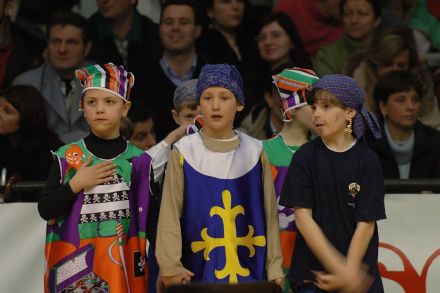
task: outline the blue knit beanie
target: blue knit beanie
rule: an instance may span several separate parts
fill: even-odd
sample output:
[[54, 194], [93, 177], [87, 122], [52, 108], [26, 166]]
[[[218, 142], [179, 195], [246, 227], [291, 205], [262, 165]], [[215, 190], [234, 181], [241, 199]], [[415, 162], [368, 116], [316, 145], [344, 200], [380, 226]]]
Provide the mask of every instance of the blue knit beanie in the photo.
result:
[[242, 106], [245, 104], [245, 99], [243, 91], [243, 82], [240, 73], [234, 65], [224, 64], [206, 64], [202, 69], [199, 76], [197, 85], [196, 90], [196, 98], [199, 102], [202, 93], [206, 89], [210, 87], [222, 87], [227, 89], [231, 91]]
[[197, 81], [199, 80], [195, 79], [192, 79], [185, 81], [179, 85], [176, 89], [174, 93], [173, 103], [176, 110], [181, 107], [182, 104], [189, 101], [196, 101], [196, 96], [195, 96]]

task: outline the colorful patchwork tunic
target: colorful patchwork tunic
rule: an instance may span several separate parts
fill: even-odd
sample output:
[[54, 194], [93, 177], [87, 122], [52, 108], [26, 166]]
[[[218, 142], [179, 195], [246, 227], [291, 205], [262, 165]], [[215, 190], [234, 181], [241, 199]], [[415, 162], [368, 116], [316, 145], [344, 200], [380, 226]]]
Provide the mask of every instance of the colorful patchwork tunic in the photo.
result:
[[[232, 141], [221, 141], [206, 137], [203, 133], [197, 133], [186, 137], [177, 142], [170, 163], [175, 167], [176, 154], [181, 157], [176, 175], [167, 173], [159, 220], [157, 250], [157, 254], [162, 275], [172, 275], [177, 274], [182, 266], [194, 273], [192, 280], [214, 283], [241, 283], [283, 277], [278, 235], [278, 225], [273, 187], [268, 166], [262, 162], [262, 142], [238, 132], [237, 147], [229, 151], [216, 151], [206, 146], [206, 140], [210, 140], [211, 145], [217, 143], [216, 148], [221, 149], [223, 144], [231, 144]], [[170, 242], [179, 240], [172, 238], [181, 230], [181, 246]], [[180, 227], [176, 228], [174, 214], [180, 214]], [[174, 188], [182, 190], [169, 189], [170, 180], [174, 181]], [[268, 174], [268, 181], [263, 181], [264, 174]], [[175, 172], [173, 166], [169, 172]]]
[[[263, 147], [268, 157], [270, 164], [275, 188], [277, 203], [279, 203], [280, 196], [282, 187], [294, 152], [300, 148], [297, 146], [288, 146], [280, 135], [277, 136], [269, 140], [263, 141]], [[283, 258], [283, 269], [287, 272], [290, 267], [297, 231], [295, 223], [295, 218], [293, 210], [278, 204], [278, 210], [280, 233], [280, 241]], [[286, 282], [286, 286], [288, 286], [288, 282]]]
[[[47, 265], [45, 277], [45, 292], [147, 292], [146, 239], [147, 217], [150, 201], [150, 187], [149, 182], [150, 176], [151, 158], [139, 149], [127, 143], [127, 150], [111, 160], [117, 167], [112, 181], [79, 193], [68, 215], [48, 221], [46, 244], [46, 255]], [[61, 173], [61, 183], [66, 185], [88, 156], [92, 156], [92, 165], [104, 160], [93, 156], [87, 149], [83, 140], [79, 141], [62, 147], [55, 154], [59, 161]]]

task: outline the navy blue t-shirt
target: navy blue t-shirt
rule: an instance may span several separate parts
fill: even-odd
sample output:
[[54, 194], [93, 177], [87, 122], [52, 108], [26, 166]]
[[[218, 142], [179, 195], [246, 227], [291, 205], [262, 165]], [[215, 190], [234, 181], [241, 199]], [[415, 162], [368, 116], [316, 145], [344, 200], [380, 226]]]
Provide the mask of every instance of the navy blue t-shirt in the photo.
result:
[[[376, 221], [386, 218], [384, 204], [384, 181], [380, 164], [376, 155], [365, 143], [358, 141], [355, 145], [345, 152], [336, 152], [327, 148], [319, 137], [302, 146], [293, 156], [281, 193], [280, 204], [289, 207], [300, 207], [312, 209], [312, 216], [330, 242], [341, 254], [346, 255], [358, 221]], [[300, 232], [296, 241], [289, 278], [294, 288], [301, 285], [304, 280], [314, 280], [313, 270], [325, 270], [308, 247]], [[364, 263], [368, 265], [370, 274], [376, 278], [369, 292], [383, 292], [383, 288], [377, 265], [378, 253], [378, 234], [376, 228], [364, 257]]]

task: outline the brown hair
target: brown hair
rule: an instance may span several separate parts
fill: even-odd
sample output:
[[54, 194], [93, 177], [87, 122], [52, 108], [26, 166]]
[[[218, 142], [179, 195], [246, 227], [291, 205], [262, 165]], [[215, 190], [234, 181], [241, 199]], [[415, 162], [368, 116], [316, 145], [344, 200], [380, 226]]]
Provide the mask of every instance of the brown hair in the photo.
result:
[[194, 100], [189, 100], [180, 104], [175, 110], [178, 112], [182, 111], [185, 106], [191, 110], [196, 110], [199, 104], [198, 101]]

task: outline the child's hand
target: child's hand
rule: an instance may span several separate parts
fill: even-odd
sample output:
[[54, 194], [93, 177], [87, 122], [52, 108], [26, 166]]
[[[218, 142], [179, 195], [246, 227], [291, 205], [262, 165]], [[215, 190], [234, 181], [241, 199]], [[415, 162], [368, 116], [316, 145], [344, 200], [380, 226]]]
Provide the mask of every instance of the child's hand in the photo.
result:
[[194, 273], [184, 268], [183, 272], [177, 275], [173, 276], [164, 276], [159, 274], [158, 280], [157, 283], [158, 292], [165, 292], [165, 288], [166, 288], [172, 285], [176, 285], [187, 284], [191, 281], [191, 277], [193, 277]]
[[89, 166], [92, 160], [90, 156], [87, 159], [72, 178], [69, 182], [70, 187], [75, 194], [80, 192], [81, 190], [86, 189], [92, 188], [98, 185], [111, 181], [115, 172], [116, 166], [112, 162], [108, 161], [101, 162], [92, 166]]
[[365, 266], [357, 268], [345, 268], [342, 272], [334, 274], [330, 274], [320, 271], [312, 271], [315, 275], [316, 279], [315, 284], [321, 289], [328, 291], [335, 291], [337, 290], [343, 293], [362, 293], [367, 292], [373, 281], [372, 277], [368, 275], [367, 270]]
[[273, 282], [274, 283], [282, 288], [284, 288], [285, 284], [285, 278], [283, 277], [279, 277], [281, 278], [274, 279]]
[[172, 131], [166, 136], [164, 140], [169, 144], [173, 144], [183, 137], [186, 133], [186, 130], [189, 124], [185, 123]]

